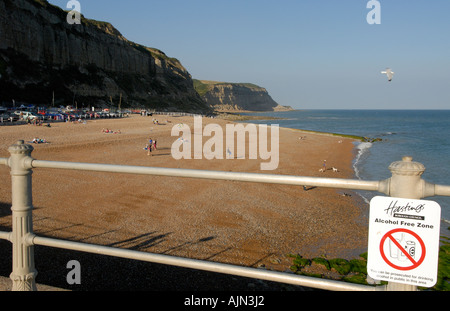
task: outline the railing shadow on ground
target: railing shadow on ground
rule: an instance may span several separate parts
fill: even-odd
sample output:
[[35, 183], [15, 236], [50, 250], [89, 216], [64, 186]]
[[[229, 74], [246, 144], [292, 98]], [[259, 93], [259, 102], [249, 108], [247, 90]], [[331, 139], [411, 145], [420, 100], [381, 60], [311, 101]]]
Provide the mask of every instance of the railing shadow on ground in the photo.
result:
[[[310, 291], [314, 289], [305, 287], [217, 273], [138, 261], [131, 259], [121, 258], [42, 246], [35, 246], [36, 266], [40, 284], [73, 291], [149, 291], [246, 291]], [[160, 233], [153, 231], [116, 242], [109, 243], [105, 246], [124, 248], [134, 250], [148, 251], [153, 247], [163, 242], [171, 233]], [[0, 275], [8, 279], [11, 272], [12, 262], [12, 246], [10, 242], [0, 239], [0, 256], [2, 264], [0, 268]], [[66, 277], [69, 271], [66, 267], [67, 262], [74, 259], [82, 263], [82, 284], [68, 284]], [[56, 225], [51, 227], [41, 226], [38, 235], [48, 237], [52, 234], [84, 226], [83, 224], [58, 221]], [[189, 246], [214, 240], [215, 236], [209, 236], [193, 241], [187, 241], [160, 251], [160, 254], [170, 254]], [[76, 233], [69, 238], [79, 242], [85, 241], [114, 232], [116, 230], [111, 230], [77, 239]], [[11, 203], [0, 202], [0, 217], [11, 217]], [[232, 249], [230, 246], [215, 252], [210, 252], [203, 260], [210, 260]], [[51, 220], [45, 216], [33, 220], [37, 223]], [[0, 231], [11, 231], [10, 227], [0, 225]], [[263, 258], [249, 266], [256, 266]], [[96, 269], [92, 267], [101, 267], [101, 269]]]
[[[231, 275], [152, 263], [122, 258], [54, 248], [53, 247], [35, 246], [36, 268], [38, 275], [39, 284], [48, 285], [53, 287], [75, 291], [187, 291], [233, 291], [237, 292], [254, 291], [318, 291], [311, 288], [261, 280]], [[12, 262], [12, 246], [8, 241], [0, 240], [0, 258], [2, 258], [2, 265], [0, 265], [0, 275], [8, 279], [11, 272]], [[81, 284], [68, 284], [66, 277], [70, 270], [66, 268], [67, 263], [75, 259], [81, 263]]]

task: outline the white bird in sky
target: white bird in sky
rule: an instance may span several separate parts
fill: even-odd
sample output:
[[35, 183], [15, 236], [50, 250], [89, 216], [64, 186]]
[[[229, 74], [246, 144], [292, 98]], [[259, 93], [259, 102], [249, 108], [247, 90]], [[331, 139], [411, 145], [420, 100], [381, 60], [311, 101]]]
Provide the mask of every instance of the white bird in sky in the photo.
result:
[[394, 73], [390, 68], [385, 69], [387, 70], [381, 72], [382, 74], [386, 74], [388, 78], [388, 81], [391, 81], [393, 77]]

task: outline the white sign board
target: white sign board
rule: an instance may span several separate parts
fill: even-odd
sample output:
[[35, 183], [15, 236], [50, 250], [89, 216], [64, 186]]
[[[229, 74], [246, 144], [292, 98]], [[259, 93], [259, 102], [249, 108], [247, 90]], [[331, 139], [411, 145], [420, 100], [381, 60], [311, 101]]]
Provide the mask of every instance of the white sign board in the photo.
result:
[[433, 287], [437, 280], [441, 207], [436, 202], [430, 201], [377, 196], [372, 199], [370, 203], [369, 230], [368, 255], [367, 272], [373, 279], [425, 287]]

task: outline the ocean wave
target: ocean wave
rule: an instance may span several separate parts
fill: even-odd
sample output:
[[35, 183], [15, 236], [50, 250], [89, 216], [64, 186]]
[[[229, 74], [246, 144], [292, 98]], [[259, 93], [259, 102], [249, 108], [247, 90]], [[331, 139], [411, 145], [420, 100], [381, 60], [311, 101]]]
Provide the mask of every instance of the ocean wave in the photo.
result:
[[381, 136], [386, 136], [395, 135], [398, 133], [392, 132], [384, 132], [378, 135]]
[[[355, 175], [357, 179], [361, 180], [360, 172], [359, 167], [361, 164], [361, 158], [367, 154], [368, 150], [372, 147], [373, 143], [369, 142], [362, 142], [357, 144], [355, 148], [357, 152], [353, 164], [353, 168]], [[367, 196], [361, 192], [357, 192], [360, 197], [368, 204], [369, 202], [368, 196]]]
[[369, 142], [360, 142], [356, 147], [357, 153], [353, 164], [353, 168], [355, 173], [355, 176], [359, 179], [361, 179], [360, 174], [359, 168], [361, 157], [366, 154], [371, 147], [372, 147], [373, 143]]

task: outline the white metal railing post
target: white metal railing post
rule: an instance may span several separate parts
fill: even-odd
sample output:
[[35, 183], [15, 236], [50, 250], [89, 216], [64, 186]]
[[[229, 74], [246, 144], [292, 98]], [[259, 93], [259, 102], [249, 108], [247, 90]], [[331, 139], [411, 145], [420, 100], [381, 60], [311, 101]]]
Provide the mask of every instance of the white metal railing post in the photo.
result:
[[8, 162], [11, 169], [12, 197], [12, 228], [11, 241], [13, 245], [12, 264], [12, 272], [10, 276], [12, 283], [12, 291], [36, 291], [36, 287], [35, 278], [37, 274], [34, 263], [34, 246], [27, 241], [29, 237], [33, 234], [32, 213], [32, 170], [31, 161], [32, 163], [31, 153], [34, 149], [31, 145], [25, 144], [23, 140], [19, 140], [13, 145], [7, 148], [11, 155]]
[[[403, 160], [394, 162], [389, 166], [392, 176], [389, 181], [389, 195], [395, 197], [410, 199], [420, 199], [423, 197], [424, 189], [426, 182], [421, 177], [425, 170], [425, 166], [418, 162], [413, 162], [411, 156], [406, 156], [401, 159]], [[417, 286], [392, 282], [389, 282], [387, 286], [387, 291], [417, 291]]]

